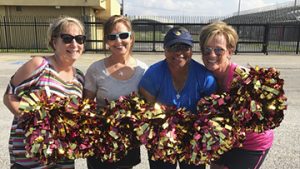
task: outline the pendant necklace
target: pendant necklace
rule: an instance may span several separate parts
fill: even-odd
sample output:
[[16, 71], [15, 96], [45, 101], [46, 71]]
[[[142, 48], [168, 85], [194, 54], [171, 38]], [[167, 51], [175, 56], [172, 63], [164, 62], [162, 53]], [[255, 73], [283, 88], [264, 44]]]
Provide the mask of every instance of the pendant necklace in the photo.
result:
[[121, 71], [119, 71], [118, 74], [119, 76], [123, 76], [125, 74]]
[[[176, 98], [179, 99], [181, 97], [180, 92], [182, 91], [185, 85], [185, 82], [183, 86], [183, 87], [179, 88], [181, 89], [176, 89], [175, 87], [176, 94]], [[174, 82], [173, 81], [173, 83], [174, 83]]]
[[177, 92], [176, 97], [178, 100], [180, 97], [180, 96], [179, 92]]
[[172, 80], [173, 86], [176, 92], [176, 99], [179, 99], [181, 97], [180, 93], [184, 88], [187, 80], [187, 76], [182, 77], [184, 78], [181, 77], [180, 79], [182, 80], [177, 80], [178, 83], [175, 83], [175, 81], [172, 77]]
[[176, 98], [179, 99], [181, 97], [180, 92], [184, 89], [185, 83], [185, 81], [182, 87], [178, 89], [175, 87], [175, 84], [173, 80], [173, 84], [176, 92]]

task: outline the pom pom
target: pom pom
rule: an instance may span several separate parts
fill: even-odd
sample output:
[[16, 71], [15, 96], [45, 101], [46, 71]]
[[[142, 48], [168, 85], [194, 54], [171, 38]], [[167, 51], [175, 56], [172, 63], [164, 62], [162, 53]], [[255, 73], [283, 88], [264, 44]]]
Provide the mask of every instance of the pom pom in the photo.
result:
[[127, 96], [121, 96], [118, 100], [107, 102], [106, 106], [98, 111], [98, 114], [102, 117], [103, 125], [101, 129], [102, 132], [96, 135], [97, 141], [94, 146], [95, 152], [96, 157], [103, 161], [114, 162], [121, 160], [128, 152], [131, 149], [140, 146], [140, 144], [137, 139], [135, 132], [133, 132], [136, 121], [137, 120], [135, 114], [140, 111], [139, 105], [141, 100], [138, 98], [136, 94], [132, 93], [131, 95]]
[[[87, 100], [83, 101], [80, 98], [73, 96], [62, 98], [54, 94], [49, 95], [46, 88], [46, 90], [36, 90], [28, 93], [24, 92], [21, 98], [19, 110], [20, 109], [22, 113], [19, 125], [24, 128], [25, 132], [26, 150], [26, 157], [37, 157], [41, 162], [46, 164], [53, 163], [65, 158], [69, 159], [82, 158], [86, 157], [92, 154], [91, 144], [91, 140], [87, 136], [88, 133], [83, 132], [87, 127], [90, 131], [93, 127], [92, 123], [87, 126], [85, 121], [91, 118], [91, 112], [95, 111], [95, 105]], [[88, 114], [86, 112], [88, 108]]]
[[268, 68], [268, 69], [256, 67], [250, 67], [249, 72], [241, 68], [237, 68], [230, 92], [232, 99], [232, 104], [233, 112], [232, 110], [233, 116], [232, 117], [234, 121], [245, 127], [248, 131], [261, 132], [278, 127], [282, 121], [284, 117], [284, 112], [287, 108], [287, 99], [285, 95], [283, 87], [285, 81], [279, 77], [279, 72], [274, 68]]
[[145, 112], [136, 126], [135, 130], [140, 141], [147, 148], [150, 153], [152, 160], [161, 160], [165, 162], [175, 164], [177, 161], [179, 156], [183, 151], [183, 146], [184, 138], [188, 130], [189, 123], [193, 116], [188, 112], [183, 109], [178, 109], [177, 111], [175, 107], [169, 107], [157, 104], [153, 105], [155, 106], [145, 107]]

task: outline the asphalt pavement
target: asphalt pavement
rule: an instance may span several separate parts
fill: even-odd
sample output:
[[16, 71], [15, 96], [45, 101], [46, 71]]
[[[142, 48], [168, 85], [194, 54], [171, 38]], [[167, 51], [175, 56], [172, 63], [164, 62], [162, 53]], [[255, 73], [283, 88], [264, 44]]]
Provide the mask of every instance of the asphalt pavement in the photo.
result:
[[[246, 65], [265, 67], [274, 67], [279, 70], [281, 74], [280, 77], [286, 81], [284, 87], [288, 100], [288, 108], [285, 112], [285, 118], [279, 127], [275, 129], [275, 139], [272, 147], [261, 168], [262, 169], [300, 169], [300, 122], [299, 124], [300, 116], [300, 55], [280, 55], [278, 54], [274, 55], [252, 54], [239, 54], [232, 57], [233, 61], [241, 65], [248, 66]], [[13, 116], [4, 105], [2, 97], [6, 88], [9, 79], [17, 69], [33, 55], [46, 55], [44, 54], [16, 53], [0, 53], [0, 108], [1, 114], [0, 123], [1, 127], [0, 134], [0, 169], [9, 169], [9, 164], [8, 141], [10, 129]], [[106, 56], [103, 54], [85, 54], [77, 61], [76, 66], [84, 72], [91, 63]], [[135, 53], [133, 56], [150, 65], [164, 58], [163, 53]], [[142, 162], [138, 165], [133, 168], [135, 169], [149, 169], [145, 148], [142, 147]], [[87, 168], [84, 159], [76, 160], [76, 168], [81, 169]], [[194, 54], [193, 58], [201, 63], [200, 55], [198, 54]]]

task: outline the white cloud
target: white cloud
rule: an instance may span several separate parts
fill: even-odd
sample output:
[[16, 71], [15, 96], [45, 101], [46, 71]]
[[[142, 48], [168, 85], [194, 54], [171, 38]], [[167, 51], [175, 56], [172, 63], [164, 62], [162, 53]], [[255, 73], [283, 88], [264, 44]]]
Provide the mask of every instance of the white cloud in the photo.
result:
[[[125, 5], [125, 13], [129, 15], [143, 15], [150, 16], [148, 15], [163, 16], [221, 16], [230, 15], [238, 11], [238, 4], [239, 0], [123, 0]], [[267, 5], [273, 5], [280, 4], [284, 2], [291, 2], [293, 1], [281, 0], [241, 0], [241, 11], [246, 10], [263, 7]]]

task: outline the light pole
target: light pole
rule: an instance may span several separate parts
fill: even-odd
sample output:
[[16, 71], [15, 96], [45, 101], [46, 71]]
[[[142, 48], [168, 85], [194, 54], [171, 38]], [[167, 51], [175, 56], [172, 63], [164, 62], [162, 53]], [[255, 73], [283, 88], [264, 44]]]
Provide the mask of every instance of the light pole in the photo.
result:
[[124, 15], [124, 0], [122, 0], [121, 11], [121, 15]]
[[240, 15], [240, 12], [241, 0], [239, 0], [238, 7], [238, 15]]
[[296, 10], [297, 0], [295, 0], [294, 3], [294, 13], [296, 13]]

